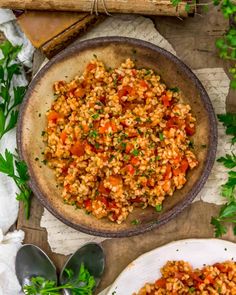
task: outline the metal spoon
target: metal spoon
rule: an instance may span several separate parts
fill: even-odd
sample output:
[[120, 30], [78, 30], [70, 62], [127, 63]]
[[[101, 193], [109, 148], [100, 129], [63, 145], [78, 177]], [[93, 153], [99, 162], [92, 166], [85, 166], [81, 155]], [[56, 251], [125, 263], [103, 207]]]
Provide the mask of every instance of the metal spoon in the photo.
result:
[[29, 285], [31, 284], [30, 279], [33, 277], [40, 276], [45, 278], [48, 280], [55, 281], [57, 284], [57, 278], [56, 267], [47, 255], [39, 247], [30, 244], [26, 244], [21, 247], [17, 253], [16, 258], [15, 265], [16, 275], [21, 286]]
[[[89, 273], [93, 276], [96, 282], [96, 287], [97, 287], [101, 279], [104, 270], [105, 264], [105, 255], [103, 249], [99, 244], [95, 243], [88, 243], [83, 246], [76, 251], [67, 261], [61, 271], [59, 280], [61, 284], [65, 284], [68, 280], [68, 279], [65, 272], [63, 271], [66, 269], [70, 269], [73, 271], [74, 275], [72, 279], [72, 280], [76, 278], [78, 276], [81, 264], [82, 263], [84, 263], [85, 268], [88, 269]], [[63, 289], [65, 295], [69, 295], [71, 294], [70, 290], [69, 290]]]

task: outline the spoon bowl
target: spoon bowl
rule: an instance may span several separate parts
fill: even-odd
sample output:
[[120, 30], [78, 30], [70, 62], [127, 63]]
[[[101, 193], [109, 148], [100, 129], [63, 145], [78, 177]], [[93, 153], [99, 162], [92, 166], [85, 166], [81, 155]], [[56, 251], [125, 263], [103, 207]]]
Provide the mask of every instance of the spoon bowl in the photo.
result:
[[[73, 271], [73, 275], [71, 279], [76, 279], [79, 273], [81, 264], [82, 264], [83, 262], [85, 267], [94, 278], [96, 282], [96, 286], [94, 287], [97, 287], [101, 279], [102, 275], [104, 271], [105, 263], [105, 255], [103, 249], [99, 244], [95, 243], [88, 243], [83, 246], [76, 251], [67, 261], [61, 271], [59, 280], [61, 285], [67, 283], [68, 279], [67, 275], [66, 274], [65, 269], [70, 269]], [[69, 290], [64, 290], [64, 294], [71, 294]]]
[[16, 258], [15, 265], [16, 275], [21, 286], [23, 287], [31, 284], [30, 279], [34, 277], [40, 276], [45, 278], [48, 280], [55, 281], [57, 284], [57, 278], [56, 267], [44, 251], [42, 251], [39, 247], [30, 244], [26, 244], [21, 247], [17, 253]]

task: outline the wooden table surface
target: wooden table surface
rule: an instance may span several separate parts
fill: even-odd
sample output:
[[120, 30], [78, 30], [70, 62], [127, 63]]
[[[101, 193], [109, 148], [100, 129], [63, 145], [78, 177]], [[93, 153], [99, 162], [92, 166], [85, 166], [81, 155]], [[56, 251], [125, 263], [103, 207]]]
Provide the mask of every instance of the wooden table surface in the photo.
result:
[[[186, 209], [172, 221], [158, 229], [152, 231], [141, 236], [126, 238], [105, 240], [102, 244], [106, 254], [106, 267], [104, 276], [98, 290], [100, 290], [112, 283], [115, 278], [130, 262], [141, 254], [171, 241], [186, 238], [210, 238], [214, 237], [213, 228], [210, 224], [211, 216], [218, 214], [219, 207], [213, 204], [204, 203], [199, 201], [194, 203]], [[212, 67], [224, 67], [226, 70], [230, 65], [218, 58], [215, 47], [215, 39], [224, 33], [228, 24], [221, 14], [214, 8], [207, 16], [195, 14], [195, 17], [184, 20], [168, 17], [153, 17], [152, 19], [160, 33], [173, 45], [179, 57], [189, 66], [193, 69]], [[43, 209], [37, 199], [33, 198], [30, 221], [26, 221], [23, 215], [23, 210], [21, 205], [17, 224], [17, 228], [25, 230], [25, 243], [32, 243], [39, 246], [48, 253], [49, 257], [53, 259], [59, 271], [67, 258], [68, 257], [52, 253], [47, 241], [47, 231], [39, 226]], [[233, 93], [231, 92], [227, 99], [227, 108], [232, 111], [236, 109], [236, 104], [233, 100]], [[231, 229], [223, 239], [236, 241]]]

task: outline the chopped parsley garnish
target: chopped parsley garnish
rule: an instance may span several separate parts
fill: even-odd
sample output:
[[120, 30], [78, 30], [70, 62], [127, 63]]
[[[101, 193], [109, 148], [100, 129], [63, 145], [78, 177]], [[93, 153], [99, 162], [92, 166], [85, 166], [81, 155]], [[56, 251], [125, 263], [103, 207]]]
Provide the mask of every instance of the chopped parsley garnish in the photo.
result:
[[135, 120], [137, 122], [141, 122], [141, 118], [140, 117], [136, 117]]
[[208, 146], [206, 144], [202, 144], [201, 146], [202, 148], [206, 148]]
[[97, 55], [95, 54], [93, 54], [94, 58], [97, 59]]
[[128, 161], [130, 158], [130, 156], [128, 155], [124, 155], [123, 157], [124, 161]]
[[159, 133], [159, 137], [162, 142], [164, 140], [164, 136], [163, 133]]
[[136, 149], [135, 148], [132, 152], [132, 153], [134, 156], [138, 156], [139, 155], [139, 151]]
[[46, 133], [46, 131], [42, 131], [41, 136], [44, 136]]
[[146, 71], [145, 75], [149, 75], [151, 72], [151, 70], [146, 70]]
[[138, 133], [141, 135], [144, 133], [139, 129], [137, 129]]
[[131, 221], [131, 224], [136, 225], [137, 225], [141, 222], [139, 220], [135, 219]]
[[99, 114], [97, 113], [95, 114], [94, 115], [93, 113], [92, 118], [95, 120], [99, 118]]
[[103, 106], [103, 103], [101, 101], [98, 101], [94, 103], [99, 106]]
[[174, 87], [169, 89], [170, 90], [173, 92], [179, 92], [179, 88], [178, 87]]
[[121, 147], [124, 151], [126, 149], [127, 143], [123, 142], [121, 142]]
[[146, 123], [151, 123], [152, 122], [151, 118], [148, 118], [146, 121]]
[[155, 158], [155, 162], [156, 161], [160, 160], [160, 156], [156, 156]]
[[96, 149], [99, 149], [100, 146], [99, 143], [96, 142], [94, 145]]
[[195, 288], [194, 287], [190, 287], [189, 290], [190, 294], [191, 293], [195, 292]]
[[116, 77], [113, 81], [113, 84], [116, 88], [117, 84], [118, 81]]
[[108, 161], [109, 162], [110, 162], [116, 157], [113, 155], [112, 154]]
[[95, 138], [98, 136], [98, 132], [96, 130], [92, 130], [89, 132], [89, 136]]
[[45, 159], [41, 162], [45, 165], [47, 164], [47, 160]]
[[194, 142], [190, 140], [189, 144], [189, 148], [194, 149]]
[[160, 212], [162, 209], [162, 205], [160, 204], [158, 205], [156, 205], [155, 208], [157, 212]]

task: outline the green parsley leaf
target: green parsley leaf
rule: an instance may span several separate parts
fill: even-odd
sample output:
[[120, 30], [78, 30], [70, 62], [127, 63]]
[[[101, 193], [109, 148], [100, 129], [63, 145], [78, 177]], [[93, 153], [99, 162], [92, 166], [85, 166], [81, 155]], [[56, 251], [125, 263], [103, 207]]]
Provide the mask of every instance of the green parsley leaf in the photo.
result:
[[94, 113], [91, 117], [95, 120], [99, 118], [99, 114], [97, 112], [95, 115]]
[[160, 212], [162, 209], [162, 204], [158, 204], [160, 205], [156, 205], [155, 208], [157, 212]]
[[159, 137], [162, 142], [164, 140], [164, 136], [163, 133], [159, 133]]
[[131, 221], [131, 224], [136, 225], [137, 225], [141, 222], [139, 220], [135, 219]]
[[227, 231], [225, 226], [223, 226], [221, 222], [216, 218], [212, 217], [211, 222], [212, 226], [213, 224], [215, 228], [215, 237], [220, 237], [226, 233]]
[[90, 130], [89, 135], [89, 136], [94, 138], [98, 137], [98, 132], [95, 130]]
[[234, 153], [232, 152], [231, 156], [230, 154], [226, 154], [225, 157], [222, 157], [217, 160], [217, 162], [223, 163], [223, 165], [227, 168], [231, 169], [235, 167], [236, 167], [236, 157]]
[[132, 151], [132, 153], [134, 156], [138, 156], [139, 154], [139, 150], [135, 149]]
[[217, 116], [220, 122], [224, 123], [223, 124], [226, 128], [226, 133], [227, 135], [231, 135], [234, 137], [231, 140], [231, 141], [233, 145], [236, 141], [236, 114], [230, 113], [226, 113], [228, 114], [220, 114]]

